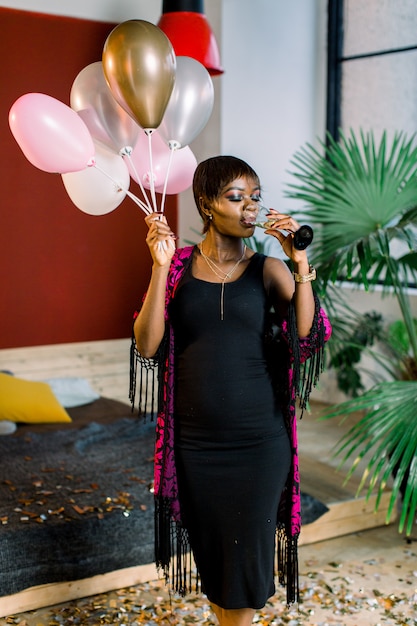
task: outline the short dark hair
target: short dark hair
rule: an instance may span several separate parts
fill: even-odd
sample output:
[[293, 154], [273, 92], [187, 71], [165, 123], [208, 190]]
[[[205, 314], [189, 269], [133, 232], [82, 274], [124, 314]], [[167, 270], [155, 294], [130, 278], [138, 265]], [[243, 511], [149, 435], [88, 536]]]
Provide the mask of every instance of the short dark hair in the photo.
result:
[[233, 156], [215, 156], [199, 163], [195, 171], [193, 179], [193, 192], [196, 205], [204, 224], [204, 232], [206, 232], [209, 223], [207, 214], [202, 209], [200, 198], [204, 204], [209, 204], [219, 198], [224, 187], [234, 180], [241, 177], [251, 178], [259, 184], [259, 178], [254, 169], [243, 160]]

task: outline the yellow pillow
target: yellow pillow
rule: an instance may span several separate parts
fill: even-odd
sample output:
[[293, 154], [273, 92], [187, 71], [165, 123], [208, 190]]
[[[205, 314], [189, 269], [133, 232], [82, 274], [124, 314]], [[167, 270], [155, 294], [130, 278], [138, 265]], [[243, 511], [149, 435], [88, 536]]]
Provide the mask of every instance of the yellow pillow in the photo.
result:
[[47, 383], [23, 380], [8, 374], [0, 373], [0, 420], [8, 420], [13, 422], [32, 423], [72, 422], [71, 418], [64, 408], [58, 401]]

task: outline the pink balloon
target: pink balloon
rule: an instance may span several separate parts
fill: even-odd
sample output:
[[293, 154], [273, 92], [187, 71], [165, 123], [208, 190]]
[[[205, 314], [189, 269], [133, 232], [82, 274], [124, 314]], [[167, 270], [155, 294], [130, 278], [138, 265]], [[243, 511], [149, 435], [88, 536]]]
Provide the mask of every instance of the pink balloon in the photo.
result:
[[[149, 136], [143, 131], [142, 131], [130, 156], [126, 157], [126, 162], [131, 176], [137, 183], [139, 178], [146, 188], [150, 189], [151, 171], [151, 164], [149, 152]], [[164, 182], [169, 160], [170, 149], [165, 143], [156, 131], [153, 131], [151, 137], [152, 164], [155, 186]]]
[[188, 146], [181, 149], [171, 151], [157, 131], [153, 131], [151, 139], [152, 169], [149, 151], [149, 139], [145, 132], [141, 134], [130, 156], [125, 158], [131, 176], [136, 182], [140, 180], [145, 189], [150, 189], [152, 174], [154, 181], [155, 189], [159, 194], [163, 192], [166, 179], [166, 193], [170, 195], [179, 193], [190, 187], [197, 164], [196, 158]]
[[[167, 181], [166, 194], [171, 195], [180, 193], [191, 187], [195, 170], [197, 166], [197, 160], [189, 146], [184, 146], [186, 147], [174, 151]], [[156, 186], [156, 191], [162, 194], [164, 185]]]
[[46, 172], [53, 173], [63, 173], [79, 171], [94, 163], [95, 147], [87, 127], [78, 114], [68, 106], [53, 97], [39, 93], [29, 93], [20, 97], [12, 106], [9, 113], [9, 123], [11, 131], [26, 158], [36, 167]]

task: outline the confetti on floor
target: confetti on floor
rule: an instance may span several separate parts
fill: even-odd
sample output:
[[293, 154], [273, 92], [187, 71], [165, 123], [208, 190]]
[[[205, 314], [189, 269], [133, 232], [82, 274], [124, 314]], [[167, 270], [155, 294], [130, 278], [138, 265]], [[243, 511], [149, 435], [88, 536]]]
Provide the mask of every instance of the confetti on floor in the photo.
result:
[[[287, 609], [285, 602], [285, 591], [279, 587], [275, 596], [255, 617], [254, 624], [261, 626], [417, 626], [417, 540], [407, 541], [391, 526], [302, 547], [300, 551], [300, 582], [301, 604]], [[153, 581], [124, 589], [1, 619], [0, 624], [18, 624], [22, 626], [111, 625], [127, 625], [167, 626], [197, 624], [204, 626], [213, 626], [217, 623], [204, 596], [171, 597], [162, 581]]]

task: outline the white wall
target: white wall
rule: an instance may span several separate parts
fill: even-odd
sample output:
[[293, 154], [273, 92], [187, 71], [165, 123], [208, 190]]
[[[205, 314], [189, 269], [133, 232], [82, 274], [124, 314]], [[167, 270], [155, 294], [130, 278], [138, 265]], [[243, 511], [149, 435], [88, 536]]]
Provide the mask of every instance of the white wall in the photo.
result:
[[[221, 151], [225, 154], [233, 154], [247, 160], [260, 175], [265, 205], [286, 211], [297, 207], [283, 198], [283, 186], [290, 179], [287, 173], [291, 158], [297, 149], [307, 141], [313, 141], [318, 136], [323, 137], [325, 128], [326, 58], [326, 0], [259, 0], [255, 3], [251, 0], [222, 0], [222, 52], [224, 65], [227, 72], [222, 83], [221, 117]], [[280, 245], [266, 236], [267, 252], [280, 256]]]
[[[264, 191], [264, 201], [269, 205], [284, 210], [296, 208], [283, 199], [283, 185], [289, 178], [287, 173], [291, 157], [302, 144], [324, 134], [325, 123], [326, 65], [326, 0], [257, 0], [221, 0], [221, 23], [212, 22], [216, 15], [209, 17], [220, 45], [225, 74], [214, 79], [217, 100], [214, 114], [215, 124], [205, 130], [192, 146], [199, 160], [218, 153], [235, 155], [247, 160], [259, 174]], [[189, 228], [199, 229], [200, 222], [195, 213], [192, 195], [189, 191], [181, 195], [180, 237], [195, 241], [198, 235]], [[280, 245], [268, 238], [268, 252], [280, 257]], [[205, 7], [213, 6], [213, 0], [206, 0]]]
[[221, 134], [222, 152], [236, 154], [249, 161], [259, 173], [264, 186], [264, 200], [276, 206], [284, 207], [281, 190], [291, 156], [300, 145], [324, 132], [324, 97], [326, 86], [323, 66], [325, 59], [325, 36], [318, 40], [325, 11], [325, 3], [318, 0], [297, 0], [290, 2], [283, 0], [259, 0], [255, 3], [251, 0], [224, 0], [222, 18], [222, 51], [224, 64], [227, 70], [223, 83], [221, 118], [222, 130]]

